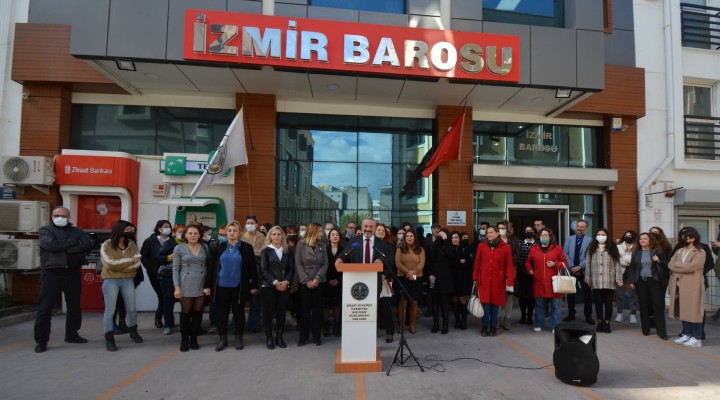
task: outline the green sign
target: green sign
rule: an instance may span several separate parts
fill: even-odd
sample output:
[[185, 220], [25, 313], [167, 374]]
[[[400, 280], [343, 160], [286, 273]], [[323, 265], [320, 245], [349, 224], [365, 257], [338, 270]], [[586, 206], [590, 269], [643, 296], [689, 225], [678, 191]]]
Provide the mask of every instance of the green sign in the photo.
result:
[[187, 158], [179, 156], [167, 156], [165, 162], [165, 174], [168, 175], [182, 176], [186, 175], [186, 164]]

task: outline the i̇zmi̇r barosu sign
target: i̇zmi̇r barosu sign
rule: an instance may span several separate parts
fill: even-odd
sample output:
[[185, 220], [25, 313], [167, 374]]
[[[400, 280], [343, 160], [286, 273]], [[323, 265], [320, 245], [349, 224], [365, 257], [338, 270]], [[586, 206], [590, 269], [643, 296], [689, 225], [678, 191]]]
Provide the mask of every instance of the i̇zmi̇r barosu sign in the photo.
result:
[[227, 63], [276, 66], [290, 68], [345, 71], [363, 73], [476, 80], [519, 82], [519, 36], [401, 27], [308, 19], [202, 10], [185, 10], [184, 59], [189, 60]]

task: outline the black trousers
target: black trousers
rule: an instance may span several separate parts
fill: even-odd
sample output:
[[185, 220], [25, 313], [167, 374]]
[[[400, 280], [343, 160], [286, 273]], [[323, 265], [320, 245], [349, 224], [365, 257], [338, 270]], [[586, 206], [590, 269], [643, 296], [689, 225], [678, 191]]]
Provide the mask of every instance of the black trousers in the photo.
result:
[[612, 306], [614, 291], [613, 289], [594, 289], [592, 290], [595, 300], [596, 318], [604, 320], [610, 320], [612, 316], [613, 308]]
[[[583, 273], [582, 273], [577, 277], [577, 281], [580, 283], [583, 295], [584, 307], [584, 314], [586, 318], [592, 318], [592, 296], [593, 298], [592, 290], [589, 285], [585, 282], [585, 277]], [[576, 294], [567, 294], [567, 300], [569, 313], [570, 317], [575, 315]]]
[[[395, 332], [395, 322], [392, 309], [392, 297], [380, 297], [379, 300], [379, 304], [382, 313], [386, 335], [393, 335]], [[342, 319], [342, 309], [340, 312], [340, 319]]]
[[449, 314], [448, 293], [439, 293], [435, 291], [431, 291], [430, 296], [432, 300], [432, 316], [434, 325], [439, 323], [440, 316], [445, 324], [448, 320]]
[[650, 315], [654, 315], [654, 326], [658, 336], [667, 336], [665, 317], [664, 313], [665, 307], [665, 293], [664, 286], [659, 282], [649, 277], [647, 280], [641, 279], [635, 284], [637, 292], [639, 305], [641, 328], [643, 334], [649, 334], [650, 330], [653, 326], [650, 319]]
[[216, 290], [215, 297], [217, 316], [217, 325], [218, 335], [223, 336], [227, 336], [229, 312], [232, 310], [236, 333], [240, 334], [244, 331], [245, 319], [244, 305], [240, 300], [240, 288], [229, 288], [218, 286]]
[[164, 302], [164, 298], [160, 283], [156, 274], [152, 274], [148, 273], [147, 276], [154, 292], [155, 292], [158, 301], [158, 305], [155, 312], [155, 319], [159, 319], [163, 317]]
[[46, 269], [42, 271], [40, 280], [41, 284], [40, 288], [38, 308], [34, 328], [34, 338], [36, 342], [48, 342], [50, 336], [52, 311], [61, 293], [64, 294], [67, 309], [65, 331], [66, 336], [75, 335], [81, 327], [82, 317], [80, 308], [81, 290], [81, 277], [80, 270], [69, 270], [62, 268], [56, 269]]
[[300, 341], [307, 340], [312, 332], [313, 341], [319, 341], [321, 338], [321, 331], [323, 315], [322, 313], [323, 303], [323, 294], [325, 283], [320, 283], [318, 287], [310, 289], [304, 284], [300, 284], [299, 289], [301, 303], [300, 310], [302, 323], [300, 333]]
[[272, 323], [273, 317], [275, 317], [278, 331], [284, 329], [287, 308], [290, 298], [289, 291], [281, 292], [274, 287], [262, 287], [260, 290], [260, 294], [262, 298], [262, 313], [264, 328], [266, 332], [272, 332]]

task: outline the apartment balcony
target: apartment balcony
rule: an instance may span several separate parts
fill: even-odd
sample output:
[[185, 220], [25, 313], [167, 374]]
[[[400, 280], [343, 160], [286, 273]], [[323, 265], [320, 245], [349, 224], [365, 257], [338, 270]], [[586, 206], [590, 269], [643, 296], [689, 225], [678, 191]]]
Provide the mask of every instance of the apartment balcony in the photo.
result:
[[684, 115], [684, 130], [685, 158], [690, 159], [713, 160], [720, 160], [720, 118], [699, 116]]
[[682, 45], [686, 47], [715, 50], [720, 50], [720, 8], [690, 4], [685, 3], [681, 3]]

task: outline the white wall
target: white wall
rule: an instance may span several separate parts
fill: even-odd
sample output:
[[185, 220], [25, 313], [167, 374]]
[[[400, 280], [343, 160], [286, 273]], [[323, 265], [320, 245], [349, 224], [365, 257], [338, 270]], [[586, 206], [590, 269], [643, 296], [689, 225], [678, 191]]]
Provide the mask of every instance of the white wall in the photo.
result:
[[22, 96], [22, 85], [10, 80], [12, 61], [12, 52], [14, 41], [14, 33], [15, 23], [28, 22], [29, 0], [0, 0], [0, 155], [17, 155], [19, 151]]

